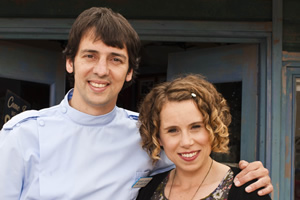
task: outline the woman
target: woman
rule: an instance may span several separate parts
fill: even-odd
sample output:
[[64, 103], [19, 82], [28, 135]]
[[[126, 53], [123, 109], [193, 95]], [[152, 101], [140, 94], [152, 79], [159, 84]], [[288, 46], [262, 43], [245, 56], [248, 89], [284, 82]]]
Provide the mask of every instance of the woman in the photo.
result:
[[145, 187], [141, 189], [137, 200], [147, 200], [145, 199], [158, 200], [173, 200], [226, 199], [230, 200], [239, 199], [247, 199], [251, 200], [260, 199], [270, 199], [270, 196], [258, 196], [256, 191], [249, 194], [245, 192], [245, 186], [237, 188], [233, 183], [234, 176], [239, 172], [239, 168], [231, 168], [225, 165], [215, 161], [210, 157], [211, 151], [215, 152], [228, 153], [228, 148], [229, 138], [228, 127], [231, 122], [231, 116], [226, 101], [221, 94], [217, 92], [213, 85], [207, 81], [200, 75], [188, 75], [188, 76], [164, 83], [154, 88], [145, 98], [140, 108], [140, 131], [142, 139], [142, 145], [152, 159], [155, 164], [160, 158], [160, 152], [163, 149], [170, 160], [176, 165], [175, 169], [161, 174], [155, 175], [150, 183]]

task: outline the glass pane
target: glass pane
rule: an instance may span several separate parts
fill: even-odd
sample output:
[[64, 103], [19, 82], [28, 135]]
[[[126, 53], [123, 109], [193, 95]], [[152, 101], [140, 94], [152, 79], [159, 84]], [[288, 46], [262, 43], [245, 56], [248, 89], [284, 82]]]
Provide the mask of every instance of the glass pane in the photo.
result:
[[300, 78], [297, 78], [296, 81], [296, 111], [295, 130], [295, 171], [295, 200], [300, 200]]
[[38, 110], [49, 106], [50, 85], [24, 81], [4, 78], [0, 78], [0, 86], [1, 84], [0, 91], [0, 129], [2, 128], [3, 124], [9, 120], [13, 116], [25, 110], [33, 109]]
[[219, 92], [220, 92], [227, 101], [228, 104], [230, 108], [230, 110], [232, 117], [232, 121], [230, 127], [229, 125], [230, 141], [229, 146], [230, 150], [229, 154], [226, 154], [212, 153], [212, 157], [218, 161], [220, 162], [227, 163], [238, 163], [240, 159], [240, 149], [241, 127], [241, 115], [242, 93], [242, 82], [231, 82], [227, 83], [220, 83], [214, 84]]

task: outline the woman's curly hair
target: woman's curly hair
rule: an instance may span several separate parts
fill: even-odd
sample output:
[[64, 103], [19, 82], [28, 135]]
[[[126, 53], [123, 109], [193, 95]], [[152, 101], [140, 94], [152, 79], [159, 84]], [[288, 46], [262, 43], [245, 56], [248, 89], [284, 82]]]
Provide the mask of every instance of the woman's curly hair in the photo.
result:
[[[209, 131], [212, 150], [214, 152], [228, 153], [228, 149], [229, 138], [228, 127], [231, 122], [231, 116], [230, 111], [225, 99], [223, 97], [215, 88], [215, 87], [202, 76], [193, 74], [181, 77], [169, 82], [162, 83], [153, 88], [148, 95], [146, 95], [139, 108], [139, 129], [142, 140], [142, 147], [150, 156], [154, 165], [160, 158], [161, 147], [158, 140], [159, 136], [160, 122], [160, 113], [164, 104], [168, 101], [174, 101], [178, 102], [188, 100], [193, 100], [196, 104], [203, 116], [205, 127]], [[194, 92], [195, 97], [191, 96]]]

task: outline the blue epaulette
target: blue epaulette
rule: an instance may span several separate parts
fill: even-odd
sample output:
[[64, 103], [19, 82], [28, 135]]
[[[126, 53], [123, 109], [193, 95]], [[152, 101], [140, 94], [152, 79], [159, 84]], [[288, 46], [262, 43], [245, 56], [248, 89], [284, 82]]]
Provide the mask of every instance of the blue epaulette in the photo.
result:
[[126, 110], [128, 117], [129, 118], [137, 121], [139, 116], [140, 115], [136, 112], [131, 111], [127, 110]]
[[136, 115], [130, 115], [128, 116], [130, 119], [137, 120], [138, 120], [138, 116]]
[[7, 122], [4, 124], [3, 129], [4, 130], [10, 130], [12, 129], [19, 124], [30, 119], [39, 117], [39, 112], [36, 110], [28, 110], [30, 111], [25, 111], [19, 114], [18, 114], [12, 118]]

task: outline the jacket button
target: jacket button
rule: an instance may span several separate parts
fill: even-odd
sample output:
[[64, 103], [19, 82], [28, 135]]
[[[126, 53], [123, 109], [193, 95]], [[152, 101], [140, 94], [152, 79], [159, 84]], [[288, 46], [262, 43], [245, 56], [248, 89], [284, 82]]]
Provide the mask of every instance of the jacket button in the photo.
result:
[[45, 124], [46, 123], [42, 120], [39, 120], [38, 122], [40, 126], [44, 126]]

